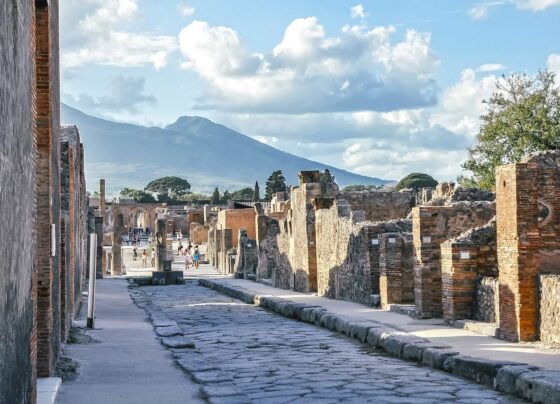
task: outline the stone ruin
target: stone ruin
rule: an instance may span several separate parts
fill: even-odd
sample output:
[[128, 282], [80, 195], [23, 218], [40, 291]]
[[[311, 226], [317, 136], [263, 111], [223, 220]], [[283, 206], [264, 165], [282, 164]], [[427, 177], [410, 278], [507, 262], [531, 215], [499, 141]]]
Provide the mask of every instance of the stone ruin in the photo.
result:
[[[287, 289], [400, 310], [408, 306], [407, 312], [418, 318], [442, 318], [447, 324], [466, 319], [495, 325], [496, 335], [509, 340], [560, 342], [560, 215], [560, 151], [533, 154], [521, 163], [497, 168], [496, 193], [459, 187], [452, 183], [439, 184], [436, 188], [412, 192], [341, 192], [335, 183], [321, 183], [319, 170], [300, 172], [300, 184], [286, 193], [276, 194], [268, 208], [256, 203], [252, 214], [246, 213], [244, 227], [256, 248], [251, 254], [249, 270], [241, 253], [245, 233], [233, 242], [241, 227], [217, 221], [209, 226], [209, 251], [215, 251], [213, 262], [221, 271]], [[226, 210], [222, 216], [235, 215]]]

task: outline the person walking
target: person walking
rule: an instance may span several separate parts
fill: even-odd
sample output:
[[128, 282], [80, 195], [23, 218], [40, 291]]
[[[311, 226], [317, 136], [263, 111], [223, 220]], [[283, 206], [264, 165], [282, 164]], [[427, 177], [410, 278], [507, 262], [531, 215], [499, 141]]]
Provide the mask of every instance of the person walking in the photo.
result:
[[200, 268], [199, 267], [200, 256], [200, 252], [197, 245], [194, 246], [193, 259], [193, 267], [196, 269]]
[[156, 253], [155, 248], [152, 248], [151, 255], [151, 267], [154, 268], [155, 268], [155, 263]]
[[138, 256], [137, 248], [135, 246], [133, 249], [133, 261], [136, 261]]
[[185, 270], [187, 270], [189, 269], [193, 259], [191, 254], [188, 248], [184, 251], [185, 265]]
[[144, 248], [142, 255], [142, 268], [146, 268], [147, 264], [147, 253], [145, 249]]

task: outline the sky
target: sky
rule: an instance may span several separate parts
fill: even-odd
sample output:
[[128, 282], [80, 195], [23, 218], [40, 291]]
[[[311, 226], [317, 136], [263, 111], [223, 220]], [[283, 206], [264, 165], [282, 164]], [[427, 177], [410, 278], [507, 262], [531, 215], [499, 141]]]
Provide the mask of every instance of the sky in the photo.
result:
[[426, 172], [441, 180], [451, 180], [464, 173], [460, 165], [467, 157], [466, 149], [474, 142], [485, 107], [482, 101], [490, 97], [500, 77], [518, 71], [533, 75], [545, 67], [560, 74], [560, 0], [496, 0], [490, 1], [436, 0], [364, 0], [360, 2], [341, 0], [187, 0], [66, 0], [61, 2], [61, 57], [62, 101], [91, 115], [119, 121], [164, 127], [185, 115], [204, 116], [279, 149], [357, 173], [396, 180], [411, 172]]

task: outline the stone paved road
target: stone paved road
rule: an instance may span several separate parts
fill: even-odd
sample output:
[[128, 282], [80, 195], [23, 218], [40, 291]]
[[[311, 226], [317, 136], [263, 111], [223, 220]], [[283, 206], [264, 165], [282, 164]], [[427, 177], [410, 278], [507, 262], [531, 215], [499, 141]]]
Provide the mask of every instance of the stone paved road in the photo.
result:
[[[231, 385], [254, 402], [267, 403], [295, 402], [300, 403], [441, 403], [445, 402], [472, 403], [521, 403], [518, 400], [454, 376], [366, 350], [366, 346], [323, 329], [279, 316], [222, 295], [201, 286], [194, 280], [183, 286], [151, 287], [138, 288], [133, 293], [145, 300], [148, 312], [161, 312], [176, 323], [195, 344], [205, 363], [211, 363], [213, 369], [193, 373], [193, 379], [202, 383], [212, 402], [237, 402], [241, 396], [232, 397]], [[185, 361], [194, 364], [199, 363], [187, 351]]]

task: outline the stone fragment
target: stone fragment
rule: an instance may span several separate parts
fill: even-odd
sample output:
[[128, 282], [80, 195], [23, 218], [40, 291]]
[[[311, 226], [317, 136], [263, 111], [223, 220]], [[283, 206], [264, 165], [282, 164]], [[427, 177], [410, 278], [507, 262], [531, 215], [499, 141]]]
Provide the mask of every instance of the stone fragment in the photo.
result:
[[521, 373], [517, 379], [516, 383], [517, 393], [523, 397], [535, 403], [552, 404], [560, 403], [560, 371], [550, 371], [536, 370]]
[[190, 373], [195, 372], [200, 372], [212, 370], [217, 370], [217, 367], [211, 363], [201, 358], [189, 357], [183, 357], [185, 358], [178, 359], [177, 362], [180, 367], [186, 371]]
[[508, 365], [510, 366], [505, 366], [499, 369], [496, 378], [495, 388], [500, 391], [510, 394], [518, 394], [516, 383], [521, 374], [527, 372], [531, 371], [538, 370], [538, 368], [533, 366], [519, 365]]

